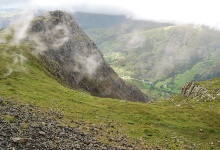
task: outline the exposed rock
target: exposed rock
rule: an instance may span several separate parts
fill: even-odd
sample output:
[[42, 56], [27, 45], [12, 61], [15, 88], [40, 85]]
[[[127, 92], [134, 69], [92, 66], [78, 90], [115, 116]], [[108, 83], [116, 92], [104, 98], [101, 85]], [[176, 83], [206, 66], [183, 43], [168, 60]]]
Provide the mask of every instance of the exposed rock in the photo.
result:
[[12, 141], [16, 143], [25, 143], [29, 141], [31, 139], [26, 138], [14, 137], [16, 138], [12, 138]]
[[220, 96], [220, 90], [218, 91], [217, 92], [217, 96]]
[[134, 125], [136, 123], [132, 122], [128, 122], [128, 124]]
[[215, 99], [217, 95], [216, 93], [216, 95], [212, 94], [212, 92], [206, 89], [207, 88], [203, 85], [200, 85], [196, 83], [192, 82], [188, 82], [190, 83], [186, 83], [184, 87], [182, 89], [181, 94], [187, 97], [194, 98], [199, 98], [203, 101], [205, 102], [207, 101], [211, 101], [215, 100]]
[[46, 133], [42, 131], [40, 131], [39, 134], [41, 135], [45, 135]]
[[28, 33], [29, 35], [27, 39], [34, 46], [33, 51], [39, 54], [39, 58], [43, 61], [46, 67], [57, 77], [61, 80], [61, 82], [73, 88], [78, 88], [83, 89], [89, 92], [94, 96], [114, 98], [135, 101], [145, 102], [149, 101], [148, 97], [142, 93], [139, 89], [133, 86], [126, 84], [114, 71], [105, 61], [101, 52], [97, 48], [94, 42], [89, 39], [88, 37], [77, 24], [71, 15], [68, 14], [61, 11], [54, 11], [46, 14], [42, 16], [35, 18], [32, 22]]

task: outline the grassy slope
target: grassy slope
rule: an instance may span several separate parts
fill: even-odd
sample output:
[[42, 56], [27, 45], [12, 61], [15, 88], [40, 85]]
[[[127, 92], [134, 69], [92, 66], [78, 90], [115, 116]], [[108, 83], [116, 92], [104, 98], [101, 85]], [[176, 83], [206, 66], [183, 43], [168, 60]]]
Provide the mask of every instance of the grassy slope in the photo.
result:
[[[86, 123], [83, 127], [84, 130], [88, 130], [89, 122], [96, 126], [106, 125], [108, 129], [98, 131], [99, 133], [97, 136], [100, 140], [108, 142], [109, 137], [116, 138], [121, 136], [121, 134], [128, 135], [128, 139], [141, 139], [148, 145], [159, 146], [172, 149], [187, 148], [192, 149], [193, 147], [208, 149], [211, 147], [216, 148], [220, 146], [219, 140], [220, 132], [220, 108], [219, 97], [214, 102], [193, 104], [193, 108], [188, 103], [184, 103], [181, 96], [176, 96], [177, 101], [181, 106], [176, 106], [165, 100], [148, 104], [128, 102], [119, 100], [98, 98], [89, 95], [80, 91], [72, 90], [63, 86], [48, 72], [44, 68], [36, 59], [27, 52], [28, 48], [27, 46], [15, 47], [17, 46], [0, 45], [0, 97], [13, 99], [22, 103], [30, 103], [39, 106], [43, 109], [50, 109], [61, 112], [63, 115], [61, 122], [72, 126], [76, 126], [75, 121]], [[14, 59], [16, 55], [13, 54], [23, 54], [28, 60], [22, 64]], [[5, 76], [9, 68], [13, 68], [14, 72], [10, 76]], [[220, 79], [216, 81], [220, 84]], [[199, 132], [201, 128], [204, 132]], [[216, 88], [219, 88], [217, 84]]]

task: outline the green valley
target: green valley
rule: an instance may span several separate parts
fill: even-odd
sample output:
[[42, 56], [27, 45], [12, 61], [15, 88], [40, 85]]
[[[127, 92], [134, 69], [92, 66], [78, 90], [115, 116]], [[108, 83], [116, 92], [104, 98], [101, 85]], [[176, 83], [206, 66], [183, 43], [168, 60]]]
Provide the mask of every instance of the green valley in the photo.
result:
[[[209, 79], [215, 78], [220, 76], [220, 72], [219, 70], [220, 64], [219, 60], [220, 54], [220, 32], [205, 26], [187, 25], [176, 25], [159, 23], [147, 21], [141, 21], [124, 18], [113, 24], [106, 25], [100, 22], [105, 22], [102, 18], [111, 22], [112, 18], [108, 16], [97, 15], [93, 19], [92, 14], [86, 22], [91, 22], [95, 20], [96, 23], [91, 26], [84, 26], [84, 16], [80, 14], [76, 14], [79, 23], [85, 31], [97, 44], [99, 48], [104, 54], [104, 56], [107, 61], [121, 77], [125, 78], [129, 83], [133, 83], [140, 88], [146, 93], [156, 98], [166, 97], [169, 95], [175, 94], [180, 92], [181, 88], [186, 82], [193, 81], [203, 81]], [[120, 19], [116, 15], [114, 19]]]

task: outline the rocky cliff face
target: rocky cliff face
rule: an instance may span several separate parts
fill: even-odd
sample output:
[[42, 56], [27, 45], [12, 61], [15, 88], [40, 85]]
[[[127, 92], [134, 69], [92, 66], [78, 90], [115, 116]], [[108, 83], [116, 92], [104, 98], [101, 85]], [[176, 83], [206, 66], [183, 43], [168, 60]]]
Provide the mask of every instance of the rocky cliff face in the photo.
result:
[[37, 17], [32, 21], [28, 31], [28, 38], [29, 42], [33, 45], [33, 51], [35, 51], [43, 61], [46, 64], [47, 68], [65, 84], [75, 89], [83, 89], [89, 92], [94, 96], [105, 97], [129, 100], [133, 101], [148, 102], [148, 97], [146, 96], [138, 89], [136, 87], [125, 84], [124, 82], [105, 61], [101, 52], [97, 48], [94, 42], [89, 39], [88, 37], [77, 24], [73, 17], [66, 13], [59, 11], [54, 11], [46, 14], [42, 16]]

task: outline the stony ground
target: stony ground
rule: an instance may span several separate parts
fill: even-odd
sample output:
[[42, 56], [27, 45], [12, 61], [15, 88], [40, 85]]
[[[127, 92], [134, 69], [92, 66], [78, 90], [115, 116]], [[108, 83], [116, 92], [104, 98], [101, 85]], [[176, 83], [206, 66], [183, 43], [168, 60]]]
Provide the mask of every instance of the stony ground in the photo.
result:
[[59, 114], [52, 112], [46, 115], [42, 110], [35, 106], [27, 104], [16, 104], [13, 101], [0, 99], [0, 150], [10, 149], [13, 150], [18, 150], [23, 149], [21, 150], [29, 149], [33, 150], [38, 149], [51, 149], [55, 150], [57, 149], [61, 150], [63, 149], [68, 150], [66, 149], [91, 150], [110, 150], [127, 149], [131, 149], [128, 147], [121, 148], [117, 147], [108, 145], [98, 141], [90, 135], [69, 126], [61, 125], [59, 121], [55, 120], [58, 116], [59, 118]]

